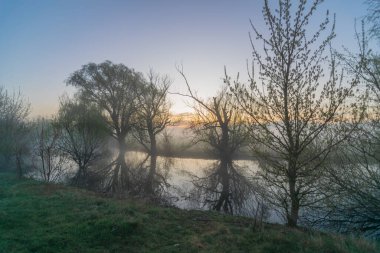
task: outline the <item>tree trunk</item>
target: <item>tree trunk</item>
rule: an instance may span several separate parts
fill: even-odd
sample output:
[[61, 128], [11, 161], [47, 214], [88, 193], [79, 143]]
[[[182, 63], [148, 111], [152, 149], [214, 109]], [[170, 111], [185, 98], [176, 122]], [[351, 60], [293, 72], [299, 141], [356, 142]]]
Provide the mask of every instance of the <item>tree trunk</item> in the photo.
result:
[[220, 148], [220, 158], [219, 156], [220, 162], [219, 175], [221, 179], [220, 179], [222, 186], [222, 190], [219, 198], [214, 208], [215, 210], [219, 211], [223, 208], [224, 213], [233, 213], [230, 202], [230, 175], [228, 170], [228, 166], [232, 164], [231, 153], [229, 147], [229, 131], [227, 126], [221, 122], [222, 135], [221, 139]]
[[22, 159], [21, 156], [20, 152], [17, 152], [16, 154], [16, 158], [17, 174], [18, 178], [21, 179], [23, 175], [22, 167], [21, 162]]
[[84, 165], [80, 163], [78, 167], [78, 170], [75, 177], [74, 182], [75, 185], [81, 187], [86, 187], [86, 169]]
[[153, 132], [154, 131], [149, 131], [150, 141], [150, 164], [149, 171], [145, 187], [145, 192], [149, 195], [153, 195], [154, 193], [154, 178], [156, 173], [157, 161], [157, 145], [155, 136]]
[[287, 225], [290, 227], [297, 227], [298, 220], [299, 216], [299, 201], [298, 196], [296, 190], [296, 174], [295, 169], [292, 165], [292, 167], [289, 167], [289, 190], [291, 202], [290, 212], [290, 214], [288, 209]]
[[112, 189], [114, 192], [119, 191], [129, 190], [129, 173], [128, 168], [126, 164], [125, 157], [127, 149], [127, 147], [125, 141], [125, 137], [120, 137], [119, 139], [118, 137], [119, 153], [116, 162], [112, 182]]
[[226, 213], [233, 213], [233, 210], [230, 210], [230, 193], [229, 176], [230, 176], [228, 172], [228, 164], [227, 160], [224, 158], [222, 158], [219, 170], [219, 175], [221, 179], [222, 189], [221, 193], [217, 202], [215, 206], [214, 205], [214, 210], [219, 211], [223, 210]]

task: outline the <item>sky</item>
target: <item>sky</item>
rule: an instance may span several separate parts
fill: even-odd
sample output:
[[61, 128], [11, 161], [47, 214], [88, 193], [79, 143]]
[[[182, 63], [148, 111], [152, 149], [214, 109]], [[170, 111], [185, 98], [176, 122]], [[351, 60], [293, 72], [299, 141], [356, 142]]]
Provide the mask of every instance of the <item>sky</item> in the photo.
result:
[[[251, 30], [249, 20], [261, 31], [266, 32], [262, 16], [262, 0], [195, 0], [191, 1], [169, 0], [0, 0], [0, 85], [11, 91], [21, 91], [32, 105], [32, 116], [49, 116], [57, 112], [59, 97], [65, 93], [72, 94], [75, 90], [71, 87], [66, 86], [65, 82], [70, 74], [90, 62], [100, 63], [106, 60], [123, 64], [145, 74], [151, 69], [161, 74], [169, 75], [172, 81], [171, 92], [186, 92], [185, 85], [175, 66], [182, 65], [192, 88], [197, 91], [198, 95], [205, 98], [213, 96], [221, 86], [225, 66], [232, 77], [241, 72], [243, 81], [246, 70], [246, 61], [250, 61], [252, 52], [248, 34]], [[333, 46], [340, 49], [344, 46], [350, 49], [355, 49], [354, 30], [355, 19], [360, 20], [368, 11], [364, 0], [325, 0], [313, 17], [310, 26], [315, 27], [323, 18], [326, 10], [336, 14], [336, 37]], [[170, 95], [173, 104], [172, 113], [178, 113], [191, 111], [183, 97]], [[269, 0], [273, 7], [277, 1]]]

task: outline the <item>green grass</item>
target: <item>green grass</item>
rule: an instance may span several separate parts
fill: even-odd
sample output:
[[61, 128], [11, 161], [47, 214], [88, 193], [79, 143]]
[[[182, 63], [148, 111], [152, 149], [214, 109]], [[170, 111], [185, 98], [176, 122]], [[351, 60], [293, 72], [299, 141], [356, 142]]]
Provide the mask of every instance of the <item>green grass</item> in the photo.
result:
[[247, 218], [226, 216], [212, 212], [188, 211], [171, 208], [164, 208], [145, 204], [139, 201], [108, 199], [84, 190], [57, 185], [45, 184], [31, 180], [16, 180], [12, 175], [0, 173], [0, 253], [23, 252], [34, 252], [38, 253], [51, 252], [92, 252], [200, 252], [310, 252], [332, 252], [380, 252], [380, 247], [375, 243], [364, 239], [352, 238], [317, 232], [304, 232], [278, 225], [265, 225], [261, 230], [253, 229], [251, 220]]

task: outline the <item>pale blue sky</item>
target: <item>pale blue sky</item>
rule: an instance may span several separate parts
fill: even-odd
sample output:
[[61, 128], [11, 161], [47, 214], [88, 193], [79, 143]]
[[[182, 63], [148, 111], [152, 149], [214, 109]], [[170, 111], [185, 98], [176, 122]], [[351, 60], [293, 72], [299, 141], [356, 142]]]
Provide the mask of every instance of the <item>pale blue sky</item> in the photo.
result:
[[[50, 115], [58, 109], [58, 97], [65, 92], [71, 93], [73, 89], [65, 85], [65, 79], [74, 71], [89, 62], [99, 63], [105, 60], [110, 60], [116, 63], [122, 63], [141, 72], [145, 73], [151, 68], [158, 72], [170, 75], [173, 81], [172, 92], [185, 91], [184, 83], [175, 70], [175, 65], [182, 63], [189, 80], [198, 94], [205, 97], [212, 96], [220, 86], [223, 75], [223, 67], [227, 66], [230, 73], [245, 72], [246, 59], [250, 59], [251, 51], [248, 35], [250, 30], [249, 19], [253, 21], [258, 28], [264, 30], [261, 12], [262, 0], [256, 0], [195, 0], [191, 1], [169, 0], [43, 0], [0, 0], [0, 84], [10, 90], [20, 89], [32, 104], [33, 115]], [[367, 7], [362, 0], [327, 0], [321, 6], [318, 13], [314, 16], [313, 21], [321, 21], [326, 10], [337, 15], [337, 37], [333, 45], [338, 48], [342, 45], [353, 48], [355, 44], [354, 39], [354, 19], [365, 15]], [[174, 112], [189, 111], [182, 98], [172, 96]]]

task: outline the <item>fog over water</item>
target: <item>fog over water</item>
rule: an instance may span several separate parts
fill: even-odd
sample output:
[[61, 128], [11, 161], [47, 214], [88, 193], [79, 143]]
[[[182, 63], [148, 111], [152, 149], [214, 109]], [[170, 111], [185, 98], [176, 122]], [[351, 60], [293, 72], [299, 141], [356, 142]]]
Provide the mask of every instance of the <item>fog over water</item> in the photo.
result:
[[[210, 207], [202, 203], [201, 203], [197, 197], [192, 195], [195, 187], [192, 181], [192, 175], [201, 178], [206, 176], [206, 170], [216, 164], [219, 161], [214, 159], [190, 158], [181, 158], [158, 156], [157, 162], [159, 173], [166, 174], [167, 176], [167, 181], [170, 186], [167, 190], [169, 198], [170, 198], [173, 205], [179, 208], [184, 209], [206, 210]], [[254, 176], [254, 173], [258, 171], [259, 167], [257, 160], [236, 160], [235, 164], [245, 170], [248, 176]], [[133, 165], [141, 163], [147, 157], [146, 153], [138, 151], [128, 151], [126, 155], [127, 164]], [[253, 196], [247, 196], [247, 206], [239, 212], [236, 215], [253, 216], [253, 209], [256, 207], [254, 203]], [[269, 213], [268, 221], [275, 223], [283, 223], [280, 217], [272, 210]]]

